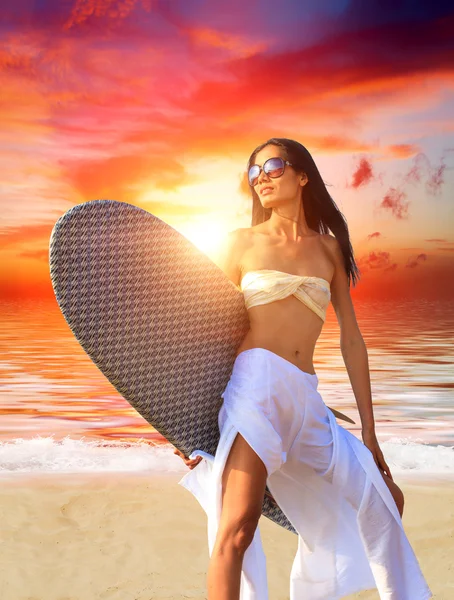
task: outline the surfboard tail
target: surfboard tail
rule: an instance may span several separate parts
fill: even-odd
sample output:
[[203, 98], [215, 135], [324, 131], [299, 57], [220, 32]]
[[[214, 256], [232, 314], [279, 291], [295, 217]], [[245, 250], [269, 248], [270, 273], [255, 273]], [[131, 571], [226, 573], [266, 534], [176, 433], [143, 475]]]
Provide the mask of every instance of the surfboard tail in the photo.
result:
[[337, 419], [338, 418], [344, 420], [353, 424], [357, 424], [351, 418], [347, 416], [333, 408], [329, 407], [328, 407], [333, 413]]

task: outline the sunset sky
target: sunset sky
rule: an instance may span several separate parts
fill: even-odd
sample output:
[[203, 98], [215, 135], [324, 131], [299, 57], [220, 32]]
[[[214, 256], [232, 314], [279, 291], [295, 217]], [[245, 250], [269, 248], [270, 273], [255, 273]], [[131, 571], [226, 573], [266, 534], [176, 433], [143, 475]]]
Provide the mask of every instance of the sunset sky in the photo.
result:
[[0, 154], [1, 216], [0, 233], [0, 298], [53, 295], [48, 266], [49, 237], [56, 220], [74, 205], [101, 197], [128, 202], [150, 211], [180, 231], [213, 258], [220, 238], [233, 228], [250, 226], [251, 199], [244, 179], [246, 163], [252, 149], [271, 136], [298, 139], [312, 153], [330, 193], [347, 219], [360, 275], [357, 295], [385, 299], [406, 295], [445, 299], [454, 296], [454, 9], [442, 8], [443, 2], [282, 1], [98, 0], [16, 0], [0, 11]]

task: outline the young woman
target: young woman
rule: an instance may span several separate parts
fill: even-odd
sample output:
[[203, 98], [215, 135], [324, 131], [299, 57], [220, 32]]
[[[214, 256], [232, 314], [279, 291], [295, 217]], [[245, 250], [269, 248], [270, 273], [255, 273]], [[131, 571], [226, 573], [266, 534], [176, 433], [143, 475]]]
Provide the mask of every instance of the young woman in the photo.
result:
[[[298, 142], [283, 138], [271, 138], [254, 150], [246, 166], [252, 197], [252, 227], [233, 231], [228, 237], [221, 266], [227, 275], [243, 292], [251, 326], [239, 349], [219, 415], [220, 438], [215, 458], [197, 450], [188, 458], [176, 450], [191, 470], [179, 483], [195, 495], [207, 514], [210, 559], [207, 584], [209, 600], [268, 600], [266, 566], [258, 526], [266, 485], [298, 534], [298, 547], [290, 577], [290, 600], [334, 600], [364, 589], [377, 588], [382, 600], [424, 600], [432, 596], [402, 526], [403, 494], [393, 480], [376, 438], [367, 351], [356, 318], [349, 290], [351, 278], [355, 283], [357, 272], [346, 221], [329, 194], [309, 151]], [[340, 347], [360, 413], [363, 443], [338, 424], [317, 390], [318, 380], [313, 364], [313, 353], [331, 300], [340, 326]]]

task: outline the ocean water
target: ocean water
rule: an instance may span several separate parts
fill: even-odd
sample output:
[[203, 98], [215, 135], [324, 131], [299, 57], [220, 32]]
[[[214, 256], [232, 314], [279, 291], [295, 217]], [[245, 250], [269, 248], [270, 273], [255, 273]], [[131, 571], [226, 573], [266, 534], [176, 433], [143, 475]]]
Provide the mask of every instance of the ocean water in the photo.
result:
[[[63, 317], [55, 301], [1, 302], [0, 307], [0, 474], [52, 472], [184, 472], [187, 468], [163, 437], [125, 401], [81, 348]], [[454, 303], [422, 300], [396, 302], [355, 302], [356, 316], [367, 347], [377, 436], [386, 459], [394, 476], [452, 478], [454, 474]], [[360, 421], [355, 399], [339, 346], [339, 327], [331, 305], [314, 356], [314, 364], [319, 380], [319, 390], [326, 404], [342, 411], [356, 421], [356, 425], [341, 423], [361, 440]]]

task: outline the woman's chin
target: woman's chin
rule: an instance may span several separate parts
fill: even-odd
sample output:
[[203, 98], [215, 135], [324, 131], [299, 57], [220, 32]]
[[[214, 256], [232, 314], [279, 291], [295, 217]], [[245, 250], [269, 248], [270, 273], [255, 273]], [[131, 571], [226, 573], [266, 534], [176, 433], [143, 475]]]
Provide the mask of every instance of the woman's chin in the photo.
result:
[[264, 198], [260, 200], [264, 209], [270, 209], [281, 206], [283, 205], [282, 201], [278, 201], [280, 200], [275, 198], [271, 199]]

